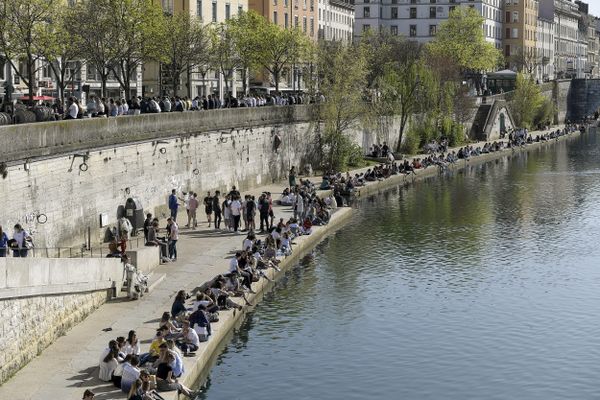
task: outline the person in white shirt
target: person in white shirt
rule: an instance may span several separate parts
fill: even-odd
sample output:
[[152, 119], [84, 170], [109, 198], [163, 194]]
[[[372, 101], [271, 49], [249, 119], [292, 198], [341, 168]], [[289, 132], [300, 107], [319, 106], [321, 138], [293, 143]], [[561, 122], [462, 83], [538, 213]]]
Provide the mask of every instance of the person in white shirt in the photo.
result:
[[126, 100], [122, 98], [121, 103], [123, 111], [122, 115], [128, 115], [129, 113], [129, 106]]
[[190, 328], [190, 322], [186, 320], [187, 321], [183, 321], [183, 329], [180, 335], [182, 337], [175, 342], [179, 348], [183, 351], [184, 355], [186, 355], [190, 352], [194, 352], [199, 349], [200, 341], [198, 335], [195, 330]]
[[121, 377], [121, 389], [124, 393], [128, 394], [132, 385], [140, 376], [140, 371], [138, 367], [139, 361], [138, 357], [134, 355], [130, 359], [129, 363], [124, 363], [123, 369]]
[[233, 220], [233, 230], [237, 233], [240, 225], [240, 221], [241, 215], [242, 205], [239, 199], [240, 198], [235, 197], [232, 201], [230, 205], [231, 216]]
[[118, 355], [119, 351], [117, 341], [111, 340], [109, 343], [109, 345], [102, 353], [99, 360], [99, 379], [106, 382], [111, 382], [113, 372], [119, 364]]
[[78, 114], [79, 112], [79, 108], [75, 101], [74, 97], [70, 97], [68, 101], [68, 110], [67, 115], [65, 119], [77, 119]]
[[13, 257], [27, 257], [28, 253], [28, 244], [32, 243], [31, 238], [27, 231], [25, 231], [19, 223], [14, 226], [13, 238], [16, 243], [17, 247], [13, 251]]
[[139, 355], [141, 351], [139, 340], [138, 340], [136, 332], [134, 330], [130, 330], [127, 338], [126, 343], [122, 351], [126, 354]]

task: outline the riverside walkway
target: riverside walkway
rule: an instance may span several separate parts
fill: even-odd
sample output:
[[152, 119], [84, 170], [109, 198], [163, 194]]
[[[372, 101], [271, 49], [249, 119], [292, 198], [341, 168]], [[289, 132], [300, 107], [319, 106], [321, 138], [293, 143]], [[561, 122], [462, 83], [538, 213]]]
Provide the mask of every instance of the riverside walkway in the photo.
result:
[[[161, 265], [155, 272], [166, 274], [166, 279], [150, 293], [138, 301], [119, 300], [108, 302], [46, 349], [0, 388], [0, 399], [80, 399], [84, 389], [92, 389], [96, 394], [96, 399], [111, 399], [126, 398], [110, 383], [101, 382], [97, 377], [97, 367], [100, 354], [110, 340], [118, 336], [125, 336], [129, 330], [135, 329], [142, 341], [142, 351], [146, 351], [158, 325], [158, 319], [163, 311], [169, 310], [176, 292], [181, 289], [190, 291], [219, 274], [227, 271], [229, 257], [240, 247], [244, 236], [207, 228], [203, 214], [198, 231], [182, 228], [178, 248], [179, 258], [177, 262]], [[213, 325], [213, 337], [201, 346], [196, 358], [184, 358], [186, 373], [182, 381], [189, 386], [194, 382], [197, 368], [201, 368], [219, 342], [230, 331], [234, 319], [241, 318], [241, 312], [233, 319], [233, 311], [221, 312], [221, 321]], [[352, 213], [350, 208], [341, 208], [335, 213], [330, 224], [325, 227], [315, 227], [314, 234], [296, 239], [293, 262], [302, 252], [310, 249], [315, 242], [323, 238], [327, 232], [341, 226], [342, 221]], [[510, 154], [511, 149], [476, 157], [467, 162], [461, 160], [455, 168], [460, 168], [475, 162], [481, 163]], [[373, 182], [361, 189], [361, 194], [398, 183], [407, 178], [400, 176], [395, 176], [385, 181]], [[272, 192], [275, 199], [287, 183], [280, 183], [249, 190], [242, 189], [242, 193], [259, 194], [266, 190]], [[275, 218], [289, 218], [292, 213], [290, 207], [275, 206]], [[416, 179], [438, 173], [436, 168], [417, 171]], [[162, 394], [167, 399], [176, 399], [175, 391]], [[259, 293], [265, 284], [263, 278], [255, 289]], [[551, 143], [539, 143], [524, 148], [537, 148]], [[185, 223], [181, 215], [181, 226]], [[481, 142], [472, 146], [482, 146]], [[110, 327], [112, 331], [102, 331]], [[316, 184], [321, 179], [315, 178]]]

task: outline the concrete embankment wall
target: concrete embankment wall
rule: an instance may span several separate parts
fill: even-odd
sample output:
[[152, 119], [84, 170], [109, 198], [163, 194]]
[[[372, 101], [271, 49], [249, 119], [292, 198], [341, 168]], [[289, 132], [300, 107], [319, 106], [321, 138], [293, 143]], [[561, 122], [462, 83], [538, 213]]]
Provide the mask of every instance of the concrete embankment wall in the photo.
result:
[[0, 258], [0, 341], [0, 385], [49, 345], [105, 302], [110, 296], [114, 286], [118, 291], [122, 275], [122, 267], [118, 259], [44, 259], [22, 258]]
[[[167, 215], [167, 198], [173, 188], [180, 194], [184, 191], [196, 191], [202, 199], [207, 191], [229, 190], [233, 184], [244, 190], [285, 179], [291, 164], [301, 168], [308, 164], [318, 165], [315, 150], [318, 143], [316, 124], [311, 123], [311, 106], [294, 106], [145, 115], [105, 119], [82, 120], [0, 127], [0, 139], [5, 146], [0, 149], [0, 160], [8, 164], [0, 195], [0, 224], [8, 228], [19, 222], [33, 233], [37, 247], [80, 246], [86, 242], [89, 227], [92, 246], [102, 243], [108, 226], [100, 226], [100, 214], [107, 214], [109, 226], [116, 222], [118, 209], [131, 197], [139, 199], [145, 211], [161, 216]], [[350, 131], [354, 140], [365, 148], [376, 142], [386, 141], [393, 145], [393, 138], [398, 132], [397, 118], [388, 118], [384, 133], [358, 125]]]

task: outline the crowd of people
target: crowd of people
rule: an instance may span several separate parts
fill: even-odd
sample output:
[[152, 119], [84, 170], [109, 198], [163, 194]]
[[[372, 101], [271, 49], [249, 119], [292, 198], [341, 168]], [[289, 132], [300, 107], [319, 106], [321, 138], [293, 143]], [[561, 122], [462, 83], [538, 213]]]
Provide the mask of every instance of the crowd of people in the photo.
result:
[[143, 114], [210, 110], [225, 108], [276, 106], [308, 104], [321, 102], [325, 102], [325, 97], [321, 94], [313, 96], [298, 92], [289, 93], [257, 94], [250, 94], [237, 97], [231, 95], [227, 96], [222, 100], [217, 94], [210, 94], [191, 98], [186, 96], [162, 96], [144, 97], [140, 96], [129, 99], [121, 98], [109, 98], [90, 95], [85, 104], [75, 97], [70, 97], [64, 102], [57, 98], [53, 103], [44, 101], [43, 105], [52, 109], [57, 120], [63, 119], [67, 120], [74, 119], [105, 117], [114, 117]]
[[[297, 179], [296, 169], [292, 167], [289, 174], [289, 186], [284, 189], [279, 199], [275, 201], [271, 193], [265, 191], [257, 198], [251, 194], [242, 195], [234, 185], [223, 197], [219, 191], [207, 193], [203, 200], [205, 219], [208, 228], [236, 233], [246, 232], [238, 249], [230, 260], [227, 272], [216, 276], [191, 294], [182, 289], [176, 295], [170, 310], [162, 313], [155, 335], [147, 351], [143, 352], [136, 332], [132, 330], [125, 336], [115, 337], [100, 354], [98, 376], [102, 381], [111, 382], [123, 392], [128, 399], [147, 400], [160, 399], [160, 392], [175, 391], [192, 399], [197, 394], [181, 383], [180, 379], [185, 373], [183, 357], [194, 356], [202, 343], [210, 340], [212, 333], [211, 324], [219, 320], [219, 313], [236, 311], [251, 304], [247, 296], [254, 292], [253, 285], [261, 279], [270, 280], [267, 269], [280, 270], [279, 265], [282, 258], [292, 254], [295, 238], [313, 233], [313, 226], [327, 224], [336, 208], [343, 205], [344, 201], [331, 194], [322, 198], [318, 195], [316, 186], [307, 179]], [[185, 208], [186, 228], [193, 230], [198, 228], [198, 217], [196, 212], [200, 205], [197, 193], [183, 191], [180, 196], [174, 188], [168, 200], [170, 212], [166, 225], [167, 237], [161, 238], [157, 237], [159, 220], [148, 214], [143, 228], [147, 245], [166, 246], [169, 259], [176, 260], [176, 254], [169, 250], [175, 246], [172, 234], [178, 218], [182, 218], [180, 207]], [[276, 218], [274, 207], [278, 205], [291, 208], [292, 215], [288, 218]], [[255, 221], [258, 215], [260, 222]]]
[[5, 257], [9, 256], [11, 251], [13, 257], [27, 257], [30, 249], [33, 247], [33, 237], [23, 228], [21, 224], [15, 224], [11, 239], [8, 235], [0, 224], [0, 257]]

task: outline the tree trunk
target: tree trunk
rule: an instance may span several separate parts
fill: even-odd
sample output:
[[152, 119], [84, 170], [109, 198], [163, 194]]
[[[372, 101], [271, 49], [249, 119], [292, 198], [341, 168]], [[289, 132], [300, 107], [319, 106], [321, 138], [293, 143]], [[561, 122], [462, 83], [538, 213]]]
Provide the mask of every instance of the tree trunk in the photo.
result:
[[401, 116], [400, 130], [399, 128], [398, 142], [396, 146], [396, 151], [399, 156], [401, 152], [403, 136], [407, 121], [408, 118], [404, 115]]
[[34, 103], [33, 96], [34, 96], [33, 92], [35, 81], [33, 63], [36, 61], [34, 61], [32, 56], [28, 56], [27, 65], [28, 87], [29, 101], [29, 105], [33, 107]]
[[192, 84], [191, 80], [192, 72], [191, 74], [191, 69], [188, 65], [186, 72], [187, 72], [187, 96], [190, 100], [192, 97]]
[[242, 76], [243, 94], [246, 95], [247, 95], [247, 68], [243, 68], [242, 71]]
[[278, 70], [274, 70], [273, 75], [275, 82], [275, 88], [276, 92], [279, 92], [279, 77], [280, 71]]

